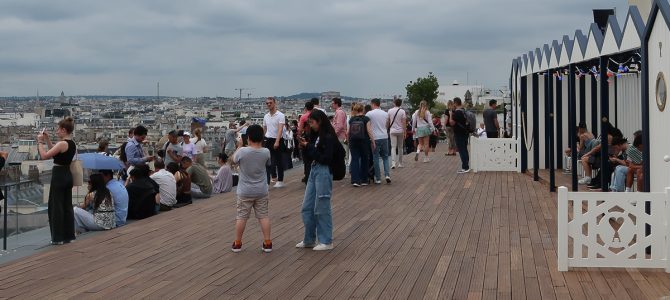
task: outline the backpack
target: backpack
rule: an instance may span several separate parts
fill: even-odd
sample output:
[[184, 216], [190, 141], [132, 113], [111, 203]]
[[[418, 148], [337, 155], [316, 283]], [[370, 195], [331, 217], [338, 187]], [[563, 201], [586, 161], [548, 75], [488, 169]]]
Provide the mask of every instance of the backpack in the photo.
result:
[[460, 109], [456, 111], [462, 111], [466, 120], [465, 124], [460, 123], [456, 122], [458, 126], [464, 129], [470, 134], [476, 133], [477, 127], [476, 115], [470, 111], [467, 111], [463, 109]]
[[330, 167], [333, 176], [333, 180], [336, 181], [342, 180], [345, 176], [346, 172], [346, 168], [345, 157], [346, 153], [341, 143], [337, 142], [335, 145], [334, 158], [332, 162], [331, 160]]
[[475, 133], [477, 129], [477, 123], [476, 116], [473, 112], [469, 111], [465, 111], [467, 122], [467, 129], [470, 134]]
[[365, 122], [365, 119], [361, 117], [355, 117], [350, 120], [349, 131], [349, 140], [363, 140], [367, 138], [367, 130]]
[[122, 162], [126, 163], [127, 161], [127, 157], [125, 149], [127, 145], [128, 142], [124, 142], [120, 147], [119, 152], [120, 155], [119, 158]]

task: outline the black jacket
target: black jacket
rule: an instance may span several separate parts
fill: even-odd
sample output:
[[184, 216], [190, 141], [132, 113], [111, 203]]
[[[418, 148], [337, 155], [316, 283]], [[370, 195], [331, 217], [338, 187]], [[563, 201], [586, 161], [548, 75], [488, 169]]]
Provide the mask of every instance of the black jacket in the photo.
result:
[[316, 136], [313, 141], [308, 144], [306, 149], [308, 154], [312, 159], [318, 163], [325, 165], [329, 165], [334, 160], [335, 150], [335, 146], [339, 141], [336, 136], [329, 134], [322, 140], [320, 138], [318, 145], [316, 143]]
[[159, 193], [159, 187], [157, 183], [147, 176], [143, 178], [140, 178], [131, 183], [126, 187], [129, 196], [128, 211], [127, 219], [143, 219], [155, 215], [155, 195]]

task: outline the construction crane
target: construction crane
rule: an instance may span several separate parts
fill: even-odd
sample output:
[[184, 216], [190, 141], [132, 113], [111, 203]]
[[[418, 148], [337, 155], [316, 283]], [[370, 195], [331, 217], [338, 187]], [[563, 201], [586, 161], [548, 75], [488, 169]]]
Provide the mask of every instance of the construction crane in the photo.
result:
[[241, 102], [242, 99], [242, 95], [243, 91], [250, 91], [254, 89], [252, 88], [235, 88], [235, 90], [239, 92], [239, 98]]

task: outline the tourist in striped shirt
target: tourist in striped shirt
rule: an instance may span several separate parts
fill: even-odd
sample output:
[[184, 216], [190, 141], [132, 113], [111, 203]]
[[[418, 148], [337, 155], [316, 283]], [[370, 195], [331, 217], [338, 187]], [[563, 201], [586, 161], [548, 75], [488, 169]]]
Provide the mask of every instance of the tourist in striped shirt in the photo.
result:
[[628, 171], [626, 175], [626, 184], [625, 191], [630, 193], [634, 179], [637, 174], [638, 182], [637, 191], [642, 191], [642, 176], [643, 156], [642, 152], [643, 148], [642, 139], [642, 131], [637, 131], [634, 136], [633, 147], [629, 147], [627, 151], [627, 159], [629, 163], [628, 167]]

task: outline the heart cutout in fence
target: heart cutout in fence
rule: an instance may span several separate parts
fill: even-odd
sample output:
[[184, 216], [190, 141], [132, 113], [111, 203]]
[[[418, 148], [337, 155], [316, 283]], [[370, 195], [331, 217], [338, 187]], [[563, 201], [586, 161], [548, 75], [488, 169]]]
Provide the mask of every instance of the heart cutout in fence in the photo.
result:
[[623, 217], [617, 217], [619, 218], [611, 217], [609, 219], [609, 223], [611, 227], [616, 231], [614, 232], [618, 232], [618, 231], [621, 227], [625, 221]]

